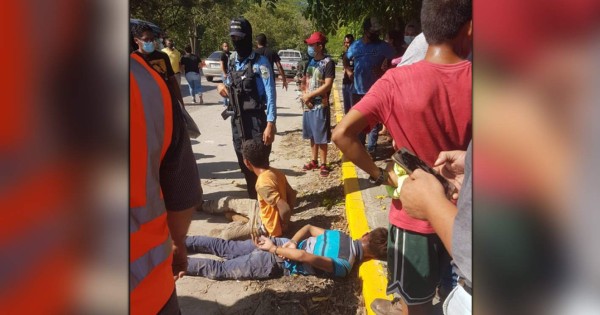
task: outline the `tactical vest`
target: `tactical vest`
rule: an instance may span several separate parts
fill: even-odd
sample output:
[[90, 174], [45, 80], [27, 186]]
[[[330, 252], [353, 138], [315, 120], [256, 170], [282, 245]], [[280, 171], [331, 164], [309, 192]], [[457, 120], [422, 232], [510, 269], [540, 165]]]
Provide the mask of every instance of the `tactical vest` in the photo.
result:
[[233, 52], [229, 59], [229, 72], [231, 88], [234, 95], [230, 96], [237, 98], [237, 103], [243, 111], [258, 111], [267, 109], [264, 103], [260, 98], [258, 92], [256, 80], [259, 79], [252, 69], [255, 62], [260, 56], [254, 52], [252, 52], [247, 63], [240, 71], [236, 71], [235, 65], [237, 58], [237, 53]]

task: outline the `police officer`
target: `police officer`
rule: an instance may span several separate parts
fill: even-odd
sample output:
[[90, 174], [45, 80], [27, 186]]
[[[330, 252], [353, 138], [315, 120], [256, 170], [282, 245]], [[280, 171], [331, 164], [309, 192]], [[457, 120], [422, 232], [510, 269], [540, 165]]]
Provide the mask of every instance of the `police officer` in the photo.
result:
[[233, 142], [239, 165], [244, 175], [247, 185], [247, 190], [250, 198], [257, 199], [257, 193], [255, 187], [257, 176], [247, 168], [243, 161], [241, 149], [243, 140], [255, 138], [260, 139], [268, 146], [269, 153], [274, 139], [276, 114], [275, 79], [272, 75], [272, 67], [267, 58], [254, 52], [252, 30], [250, 23], [243, 17], [233, 18], [230, 24], [230, 34], [235, 50], [229, 58], [228, 73], [225, 81], [233, 95], [229, 95], [224, 84], [219, 84], [218, 91], [223, 97], [229, 97], [232, 103], [236, 100], [234, 104], [238, 104], [240, 108], [240, 117], [231, 117]]

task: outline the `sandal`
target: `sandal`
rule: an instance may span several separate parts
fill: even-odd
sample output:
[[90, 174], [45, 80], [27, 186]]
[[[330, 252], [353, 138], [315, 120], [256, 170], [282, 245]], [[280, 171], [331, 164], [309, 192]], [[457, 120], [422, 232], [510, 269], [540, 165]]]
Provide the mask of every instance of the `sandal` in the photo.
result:
[[307, 164], [303, 166], [303, 170], [306, 171], [312, 170], [318, 168], [318, 165], [316, 160], [312, 160]]
[[320, 167], [320, 175], [321, 177], [325, 177], [329, 176], [330, 171], [326, 165], [324, 164], [323, 163]]

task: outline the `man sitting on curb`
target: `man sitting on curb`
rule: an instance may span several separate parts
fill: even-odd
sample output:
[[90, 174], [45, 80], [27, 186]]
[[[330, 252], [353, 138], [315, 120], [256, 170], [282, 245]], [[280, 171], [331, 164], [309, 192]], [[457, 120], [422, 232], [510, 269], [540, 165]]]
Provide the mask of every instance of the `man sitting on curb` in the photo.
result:
[[327, 230], [307, 224], [297, 232], [292, 239], [262, 237], [243, 241], [228, 241], [216, 238], [201, 236], [188, 236], [186, 240], [186, 247], [190, 253], [196, 252], [213, 254], [228, 259], [224, 262], [210, 259], [188, 257], [188, 264], [187, 275], [205, 277], [216, 280], [236, 279], [234, 280], [273, 278], [291, 274], [314, 275], [319, 275], [331, 277], [344, 277], [349, 274], [356, 262], [362, 262], [373, 258], [383, 260], [387, 258], [387, 228], [378, 228], [365, 234], [359, 240], [352, 240], [350, 236], [340, 231], [334, 230]]
[[[269, 166], [269, 151], [266, 145], [259, 139], [245, 140], [242, 146], [243, 161], [250, 171], [257, 175], [256, 187], [258, 201], [251, 199], [236, 199], [229, 197], [225, 197], [218, 200], [208, 200], [203, 203], [202, 210], [210, 214], [223, 213], [234, 221], [223, 230], [216, 233], [211, 231], [211, 235], [227, 240], [236, 239], [246, 239], [250, 237], [253, 228], [261, 228], [263, 235], [280, 237], [287, 229], [296, 199], [296, 191], [290, 186], [284, 173], [279, 170]], [[257, 202], [261, 211], [257, 211]]]

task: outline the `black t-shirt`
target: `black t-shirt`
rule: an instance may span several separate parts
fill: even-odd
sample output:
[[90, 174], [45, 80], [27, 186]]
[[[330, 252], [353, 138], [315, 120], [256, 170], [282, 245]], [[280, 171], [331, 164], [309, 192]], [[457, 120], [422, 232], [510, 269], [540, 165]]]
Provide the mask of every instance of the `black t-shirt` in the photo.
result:
[[[354, 69], [353, 60], [349, 60], [347, 57], [347, 52], [344, 52], [342, 55], [342, 59], [344, 68], [347, 68]], [[344, 71], [343, 80], [343, 85], [349, 85], [353, 83], [353, 80], [350, 79], [346, 72], [347, 71]]]
[[170, 76], [174, 76], [174, 72], [171, 65], [170, 60], [167, 54], [163, 52], [156, 50], [149, 54], [143, 54], [138, 51], [134, 52], [136, 53], [148, 62], [151, 67], [161, 75], [166, 82]]
[[279, 55], [267, 47], [261, 47], [254, 50], [257, 53], [266, 57], [269, 61], [273, 69], [275, 69], [275, 63], [280, 61], [281, 59]]
[[221, 63], [222, 61], [226, 72], [228, 71], [228, 66], [229, 58], [231, 54], [231, 52], [227, 51], [229, 52], [223, 52], [221, 55]]
[[186, 74], [190, 72], [200, 73], [199, 72], [200, 59], [195, 55], [191, 54], [188, 55], [184, 55], [181, 59], [181, 64], [184, 66]]

